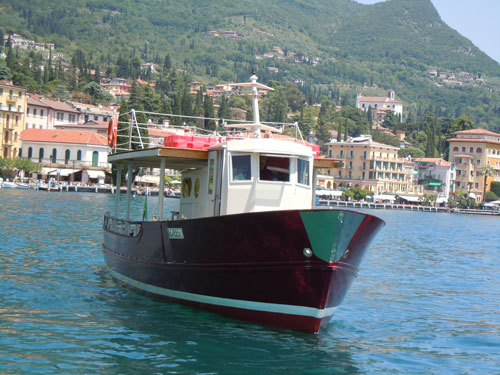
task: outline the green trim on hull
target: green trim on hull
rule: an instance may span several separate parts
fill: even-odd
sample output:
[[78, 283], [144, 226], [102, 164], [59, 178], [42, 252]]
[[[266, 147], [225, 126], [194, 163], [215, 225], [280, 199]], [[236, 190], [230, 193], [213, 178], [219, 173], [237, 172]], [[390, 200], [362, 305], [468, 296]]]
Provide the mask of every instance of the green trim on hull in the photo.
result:
[[302, 220], [310, 241], [314, 255], [320, 259], [329, 262], [338, 261], [343, 255], [355, 233], [365, 217], [365, 215], [348, 211], [327, 210], [323, 211], [308, 211], [300, 213]]

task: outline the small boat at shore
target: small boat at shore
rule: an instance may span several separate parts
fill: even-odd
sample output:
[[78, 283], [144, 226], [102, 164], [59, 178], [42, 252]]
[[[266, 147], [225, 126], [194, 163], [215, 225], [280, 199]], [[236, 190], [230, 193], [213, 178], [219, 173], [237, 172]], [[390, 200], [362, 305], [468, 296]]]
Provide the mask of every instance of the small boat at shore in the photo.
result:
[[29, 185], [24, 183], [13, 182], [9, 181], [4, 181], [1, 183], [1, 187], [3, 188], [10, 189], [28, 189], [29, 187]]
[[131, 179], [127, 179], [127, 204], [125, 218], [118, 218], [121, 186], [117, 187], [115, 212], [104, 217], [102, 250], [105, 262], [112, 276], [126, 285], [148, 295], [218, 313], [233, 318], [263, 325], [317, 333], [330, 319], [340, 304], [357, 274], [362, 259], [371, 241], [384, 224], [383, 220], [370, 214], [350, 210], [312, 209], [315, 201], [314, 182], [317, 170], [337, 166], [340, 160], [318, 158], [311, 146], [297, 138], [292, 141], [272, 136], [278, 129], [260, 123], [257, 99], [259, 89], [271, 89], [258, 83], [254, 73], [250, 83], [241, 85], [252, 88], [254, 122], [236, 127], [246, 130], [243, 137], [227, 136], [198, 149], [192, 148], [160, 147], [121, 151], [109, 155], [108, 161], [118, 166], [117, 182], [121, 180], [122, 169], [126, 169], [128, 178], [136, 167], [160, 168], [160, 192], [164, 189], [165, 168], [183, 170], [179, 211], [166, 218], [163, 213], [163, 194], [158, 196], [158, 211], [153, 220], [134, 221], [130, 219]]

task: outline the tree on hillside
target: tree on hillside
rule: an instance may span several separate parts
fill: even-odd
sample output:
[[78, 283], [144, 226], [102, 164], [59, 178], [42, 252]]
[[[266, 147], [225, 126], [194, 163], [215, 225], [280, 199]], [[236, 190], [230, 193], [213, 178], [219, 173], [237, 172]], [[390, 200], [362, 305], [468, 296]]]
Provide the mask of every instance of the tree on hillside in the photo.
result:
[[382, 121], [382, 126], [392, 130], [394, 131], [399, 129], [400, 125], [399, 115], [398, 117], [394, 112], [390, 111], [385, 115], [383, 122]]
[[8, 81], [12, 79], [12, 76], [11, 71], [8, 67], [4, 65], [0, 65], [0, 80], [4, 80]]
[[318, 140], [318, 142], [320, 146], [320, 150], [322, 154], [326, 154], [327, 152], [328, 146], [327, 144], [331, 141], [330, 127], [329, 125], [324, 118], [319, 118], [317, 122], [316, 129], [316, 136]]
[[92, 104], [106, 104], [112, 101], [113, 98], [109, 93], [102, 89], [100, 85], [95, 82], [92, 81], [86, 85], [82, 88], [82, 91], [87, 94], [91, 97]]
[[302, 115], [299, 121], [298, 125], [301, 133], [304, 139], [308, 139], [309, 137], [310, 132], [315, 128], [314, 111], [313, 107], [307, 106], [301, 111]]
[[211, 130], [215, 130], [216, 128], [215, 122], [213, 120], [209, 120], [209, 118], [213, 118], [215, 117], [214, 110], [213, 100], [211, 96], [209, 95], [205, 95], [204, 98], [204, 104], [203, 102], [205, 120], [204, 121], [204, 128], [207, 129]]
[[340, 111], [334, 113], [335, 118], [343, 117], [352, 121], [348, 121], [349, 133], [350, 136], [356, 137], [362, 134], [369, 134], [369, 129], [368, 120], [365, 113], [359, 109], [355, 107], [345, 107]]
[[295, 87], [290, 87], [285, 90], [285, 94], [287, 101], [289, 107], [292, 112], [296, 112], [301, 111], [304, 106], [306, 99], [305, 97], [299, 89]]
[[398, 156], [407, 158], [406, 157], [410, 156], [413, 158], [420, 158], [425, 157], [425, 153], [421, 150], [419, 148], [413, 147], [404, 147], [406, 148], [401, 148], [398, 152]]

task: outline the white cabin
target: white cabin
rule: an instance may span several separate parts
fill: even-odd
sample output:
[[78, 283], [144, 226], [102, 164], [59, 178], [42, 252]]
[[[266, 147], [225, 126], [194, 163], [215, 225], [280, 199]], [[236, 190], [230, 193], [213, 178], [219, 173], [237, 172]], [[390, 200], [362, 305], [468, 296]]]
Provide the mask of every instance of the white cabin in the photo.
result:
[[188, 219], [249, 212], [296, 209], [310, 209], [312, 205], [313, 189], [312, 179], [314, 158], [312, 149], [305, 145], [293, 142], [271, 139], [248, 138], [239, 140], [231, 140], [213, 147], [209, 149], [207, 166], [199, 169], [184, 171], [183, 176], [180, 203], [180, 216]]

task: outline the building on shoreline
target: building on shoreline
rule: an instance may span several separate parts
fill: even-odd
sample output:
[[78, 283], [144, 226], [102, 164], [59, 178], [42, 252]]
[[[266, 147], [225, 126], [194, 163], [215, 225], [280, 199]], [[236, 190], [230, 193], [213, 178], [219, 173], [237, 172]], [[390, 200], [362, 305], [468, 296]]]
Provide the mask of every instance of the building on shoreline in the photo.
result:
[[455, 164], [440, 158], [418, 158], [414, 160], [418, 165], [418, 183], [423, 186], [424, 192], [437, 194], [441, 198], [448, 199], [455, 191], [455, 185], [456, 175]]
[[[482, 129], [473, 129], [469, 130], [461, 131], [456, 132], [456, 138], [449, 139], [450, 146], [449, 160], [456, 165], [456, 190], [469, 194], [473, 193], [477, 202], [484, 201], [484, 193], [488, 191], [492, 181], [500, 181], [500, 134]], [[486, 166], [490, 166], [495, 171], [495, 175], [491, 177], [487, 177], [485, 182], [484, 170]]]
[[80, 116], [79, 112], [67, 103], [59, 100], [54, 100], [35, 94], [29, 94], [27, 100], [26, 119], [27, 129], [54, 129], [56, 125], [69, 124], [77, 124], [80, 120]]
[[107, 160], [109, 149], [106, 137], [95, 132], [91, 131], [32, 129], [26, 129], [21, 135], [23, 143], [21, 156], [43, 164], [41, 178], [46, 179], [57, 176], [59, 180], [71, 182], [76, 181], [84, 183], [103, 183], [107, 173], [111, 172], [111, 167]]
[[13, 85], [11, 81], [0, 81], [0, 148], [1, 152], [0, 156], [4, 158], [14, 158], [19, 156], [21, 145], [21, 134], [25, 127], [26, 97], [27, 89], [23, 87]]
[[353, 140], [346, 142], [332, 142], [328, 144], [328, 157], [337, 158], [344, 160], [344, 167], [327, 170], [334, 178], [333, 189], [344, 189], [357, 186], [367, 190], [375, 196], [389, 194], [393, 195], [418, 196], [423, 192], [423, 187], [417, 184], [414, 167], [415, 163], [404, 158], [398, 157], [398, 147], [383, 144], [372, 141], [371, 137], [367, 136], [359, 139], [359, 141]]

